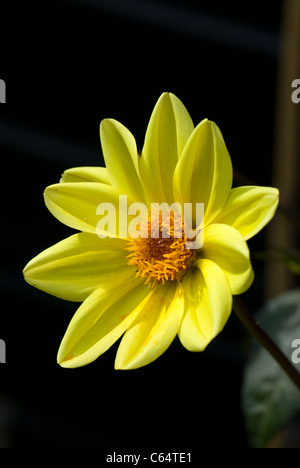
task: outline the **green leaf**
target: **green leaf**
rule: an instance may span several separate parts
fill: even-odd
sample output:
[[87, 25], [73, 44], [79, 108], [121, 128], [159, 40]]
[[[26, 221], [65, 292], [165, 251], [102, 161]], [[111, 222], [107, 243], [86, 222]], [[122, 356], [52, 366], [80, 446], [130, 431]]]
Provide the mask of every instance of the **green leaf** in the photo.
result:
[[[291, 419], [300, 413], [300, 393], [295, 385], [266, 350], [255, 342], [246, 367], [242, 391], [242, 409], [244, 414], [250, 445], [255, 448], [263, 448], [278, 431], [284, 428]], [[300, 289], [288, 292], [268, 302], [257, 314], [256, 318], [262, 328], [266, 331], [285, 354], [293, 362], [299, 360], [300, 356], [299, 342], [293, 340], [300, 340]], [[300, 363], [294, 362], [295, 367], [300, 371]]]

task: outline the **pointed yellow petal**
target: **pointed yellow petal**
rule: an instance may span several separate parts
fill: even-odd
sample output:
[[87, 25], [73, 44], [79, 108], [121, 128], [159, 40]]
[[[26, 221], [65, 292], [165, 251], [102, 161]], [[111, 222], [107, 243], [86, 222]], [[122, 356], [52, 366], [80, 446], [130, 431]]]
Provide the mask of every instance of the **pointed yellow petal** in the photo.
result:
[[75, 229], [96, 234], [97, 232], [97, 225], [101, 217], [97, 212], [98, 205], [102, 203], [109, 203], [116, 209], [116, 220], [117, 222], [115, 232], [110, 232], [108, 226], [108, 235], [112, 236], [119, 233], [118, 223], [119, 192], [114, 187], [104, 184], [89, 182], [76, 182], [78, 183], [55, 184], [46, 188], [44, 195], [46, 205], [50, 212], [61, 222]]
[[139, 304], [149, 292], [148, 288], [138, 280], [132, 280], [124, 283], [111, 285], [111, 288], [101, 288], [97, 290], [87, 298], [77, 311], [71, 321], [59, 348], [57, 360], [61, 366], [70, 368], [83, 366], [93, 361], [113, 345], [126, 330], [136, 316], [135, 310]]
[[209, 259], [216, 263], [223, 271], [227, 278], [233, 295], [241, 294], [247, 290], [253, 282], [254, 276], [250, 259], [250, 253], [246, 242], [241, 234], [231, 226], [219, 224], [213, 224], [205, 227], [204, 241], [204, 245], [201, 251], [201, 256]]
[[217, 217], [213, 222], [231, 225], [241, 233], [247, 241], [249, 239], [259, 232], [273, 217], [277, 208], [279, 201], [279, 193], [278, 189], [269, 187], [249, 186], [233, 188], [230, 193], [227, 201], [224, 207]]
[[75, 167], [64, 171], [60, 180], [60, 183], [84, 182], [97, 182], [106, 184], [110, 185], [109, 179], [107, 175], [107, 169], [103, 167]]
[[186, 144], [188, 140], [194, 129], [194, 126], [191, 118], [187, 110], [183, 104], [174, 94], [170, 93], [169, 96], [171, 100], [172, 105], [175, 118], [177, 139], [178, 157], [180, 158]]
[[145, 140], [140, 163], [140, 174], [143, 185], [147, 195], [150, 201], [159, 203], [166, 202], [170, 204], [173, 202], [172, 183], [173, 173], [178, 160], [178, 156], [176, 126], [174, 111], [171, 99], [169, 93], [164, 93], [158, 101], [152, 113], [146, 133]]
[[120, 123], [112, 119], [106, 119], [101, 122], [100, 131], [101, 142], [108, 175], [110, 181], [118, 190], [120, 194], [128, 195], [132, 202], [145, 202], [144, 192], [139, 177], [139, 159], [135, 139], [129, 130]]
[[205, 259], [201, 259], [195, 263], [195, 268], [185, 275], [183, 282], [185, 297], [185, 313], [179, 333], [179, 337], [184, 347], [191, 351], [200, 351], [204, 350], [214, 337], [222, 330], [230, 315], [232, 306], [232, 297], [228, 282], [223, 272], [216, 264], [209, 260]]
[[206, 119], [197, 126], [190, 137], [185, 147], [182, 155], [176, 167], [174, 175], [174, 200], [182, 204], [185, 203], [204, 203], [205, 215], [205, 225], [209, 224], [224, 205], [229, 195], [232, 183], [232, 166], [230, 157], [220, 131], [216, 124]]
[[118, 282], [127, 280], [135, 276], [135, 269], [129, 267], [127, 257], [128, 253], [125, 249], [127, 245], [126, 241], [119, 239], [99, 239], [95, 234], [80, 233], [72, 236], [56, 244], [39, 254], [28, 263], [24, 270], [24, 276], [26, 281], [37, 288], [48, 293], [66, 300], [80, 302], [97, 289], [104, 283], [108, 281]]
[[125, 334], [118, 349], [115, 365], [115, 369], [132, 369], [141, 367], [150, 363], [159, 357], [170, 345], [178, 333], [183, 314], [184, 306], [184, 300], [183, 291], [180, 283], [169, 283], [171, 284], [160, 285], [150, 292], [139, 308], [140, 312], [136, 319], [131, 325]]

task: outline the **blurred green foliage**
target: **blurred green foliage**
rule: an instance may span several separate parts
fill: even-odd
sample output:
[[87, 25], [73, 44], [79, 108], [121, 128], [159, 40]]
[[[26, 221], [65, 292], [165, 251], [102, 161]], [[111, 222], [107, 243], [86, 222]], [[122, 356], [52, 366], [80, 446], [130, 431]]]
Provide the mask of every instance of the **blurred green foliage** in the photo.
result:
[[[242, 408], [244, 415], [249, 439], [249, 443], [252, 448], [263, 448], [277, 432], [284, 428], [293, 418], [300, 414], [300, 393], [297, 388], [267, 351], [255, 342], [252, 349], [246, 366], [242, 391]], [[260, 325], [271, 337], [300, 372], [300, 359], [296, 359], [300, 354], [295, 347], [298, 343], [294, 340], [300, 340], [300, 288], [283, 294], [272, 300], [259, 310], [255, 317]]]

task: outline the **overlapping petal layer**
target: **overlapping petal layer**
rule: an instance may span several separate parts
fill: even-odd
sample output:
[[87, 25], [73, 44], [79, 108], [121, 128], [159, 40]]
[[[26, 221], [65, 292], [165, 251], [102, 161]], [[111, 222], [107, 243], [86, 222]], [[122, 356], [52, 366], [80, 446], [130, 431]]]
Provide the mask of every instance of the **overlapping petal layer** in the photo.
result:
[[157, 103], [152, 114], [146, 133], [145, 140], [140, 163], [140, 174], [145, 192], [150, 201], [160, 203], [166, 202], [170, 204], [174, 201], [173, 196], [172, 183], [173, 175], [177, 162], [194, 127], [191, 119], [187, 111], [179, 99], [172, 94], [164, 93], [160, 98]]
[[139, 158], [135, 140], [132, 134], [120, 123], [112, 119], [106, 119], [101, 122], [100, 131], [101, 141], [108, 177], [113, 186], [117, 188], [120, 194], [126, 194], [131, 202], [146, 202], [144, 193], [139, 176]]
[[62, 367], [78, 367], [83, 366], [93, 361], [102, 354], [116, 342], [136, 317], [140, 309], [140, 305], [145, 297], [149, 294], [148, 288], [138, 280], [132, 279], [116, 285], [112, 283], [105, 288], [100, 288], [88, 297], [79, 308], [73, 317], [59, 348], [57, 360]]
[[96, 182], [105, 184], [110, 185], [110, 182], [107, 173], [107, 169], [103, 167], [94, 167], [90, 166], [88, 167], [78, 167], [67, 169], [62, 175], [60, 181], [62, 183], [85, 182]]
[[232, 183], [232, 169], [231, 160], [220, 131], [216, 125], [206, 119], [197, 126], [191, 135], [185, 147], [182, 155], [176, 167], [173, 180], [174, 196], [174, 200], [182, 204], [187, 203], [204, 203], [205, 211], [205, 225], [209, 224], [213, 219], [222, 209], [229, 195]]
[[97, 213], [97, 208], [99, 204], [108, 203], [115, 208], [116, 229], [112, 232], [108, 228], [106, 234], [114, 238], [119, 232], [119, 228], [118, 224], [119, 218], [119, 193], [116, 188], [105, 184], [89, 182], [74, 182], [72, 183], [63, 183], [51, 185], [45, 189], [44, 196], [46, 205], [50, 212], [60, 221], [68, 226], [81, 231], [93, 233], [97, 233], [97, 227], [100, 217]]
[[170, 345], [176, 336], [180, 326], [184, 310], [184, 296], [182, 286], [176, 282], [163, 285], [161, 284], [153, 289], [144, 301], [139, 307], [139, 313], [135, 320], [130, 326], [124, 336], [118, 349], [115, 366], [118, 369], [132, 369], [144, 366], [158, 358]]

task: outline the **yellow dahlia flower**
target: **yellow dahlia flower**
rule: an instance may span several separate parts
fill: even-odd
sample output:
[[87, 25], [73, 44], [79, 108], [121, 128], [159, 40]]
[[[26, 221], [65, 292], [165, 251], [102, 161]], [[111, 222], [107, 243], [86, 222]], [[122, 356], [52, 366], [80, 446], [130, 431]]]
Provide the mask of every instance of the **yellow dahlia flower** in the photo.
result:
[[[25, 280], [35, 287], [66, 300], [83, 302], [72, 319], [62, 341], [58, 354], [58, 363], [64, 367], [78, 367], [92, 362], [124, 335], [118, 349], [115, 364], [116, 369], [132, 369], [146, 365], [158, 358], [170, 345], [177, 335], [184, 347], [191, 351], [202, 351], [223, 328], [230, 315], [232, 307], [232, 296], [245, 292], [250, 286], [254, 277], [246, 241], [260, 231], [273, 218], [278, 202], [278, 190], [274, 188], [252, 186], [232, 188], [232, 166], [230, 157], [219, 129], [214, 122], [203, 120], [195, 129], [186, 108], [174, 94], [164, 93], [158, 101], [150, 119], [141, 156], [139, 156], [134, 136], [120, 123], [112, 119], [103, 120], [99, 129], [106, 167], [84, 167], [67, 170], [62, 176], [60, 183], [49, 186], [45, 191], [45, 203], [53, 215], [64, 224], [81, 231], [49, 248], [30, 261], [24, 270]], [[189, 224], [194, 233], [202, 232], [202, 243], [198, 249], [189, 248], [190, 235], [175, 236], [175, 214], [171, 211], [168, 236], [163, 235], [163, 221], [160, 215], [153, 224], [150, 220], [151, 207], [163, 204], [204, 204], [204, 220], [199, 221], [194, 209]], [[147, 208], [137, 224], [137, 235], [131, 237], [121, 221], [126, 216], [132, 220], [127, 205]], [[115, 220], [104, 216], [110, 206], [114, 207]], [[142, 230], [150, 232], [153, 227], [156, 236], [142, 235]], [[181, 231], [188, 223], [182, 218]]]

